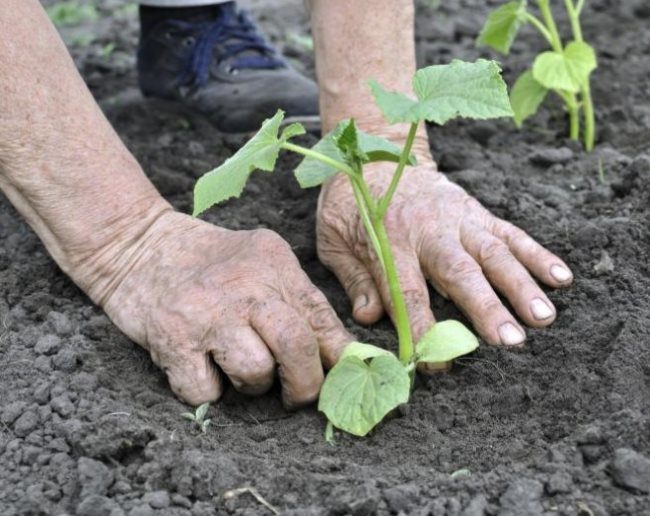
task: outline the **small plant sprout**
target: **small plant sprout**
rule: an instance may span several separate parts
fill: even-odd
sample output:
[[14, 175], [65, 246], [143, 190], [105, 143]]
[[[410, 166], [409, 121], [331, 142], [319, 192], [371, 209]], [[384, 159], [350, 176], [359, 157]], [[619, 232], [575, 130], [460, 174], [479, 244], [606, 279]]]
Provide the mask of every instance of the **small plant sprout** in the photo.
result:
[[[417, 164], [411, 152], [418, 126], [427, 120], [441, 125], [456, 117], [483, 119], [512, 116], [506, 85], [501, 78], [499, 66], [494, 61], [481, 60], [471, 63], [455, 60], [449, 64], [432, 66], [417, 71], [413, 80], [414, 98], [399, 93], [387, 91], [372, 80], [370, 85], [377, 104], [389, 123], [409, 123], [410, 127], [403, 149], [388, 140], [360, 131], [353, 120], [344, 120], [310, 150], [290, 141], [306, 131], [298, 124], [290, 125], [280, 132], [284, 114], [280, 111], [272, 118], [265, 121], [257, 134], [221, 166], [199, 178], [194, 191], [194, 215], [198, 215], [216, 203], [240, 196], [250, 174], [256, 169], [272, 172], [281, 149], [305, 156], [294, 172], [302, 188], [317, 187], [337, 174], [344, 174], [350, 182], [365, 230], [386, 278], [394, 308], [394, 319], [398, 337], [398, 355], [370, 344], [355, 342], [349, 344], [327, 376], [320, 393], [319, 408], [328, 418], [327, 436], [331, 440], [334, 427], [358, 436], [365, 435], [396, 407], [408, 401], [417, 362], [436, 363], [447, 362], [473, 351], [479, 345], [476, 337], [459, 322], [452, 320], [436, 323], [417, 343], [413, 342], [406, 305], [388, 236], [384, 224], [384, 218], [405, 168]], [[363, 175], [363, 165], [379, 161], [395, 163], [395, 171], [383, 196], [374, 197]]]
[[535, 114], [550, 90], [554, 92], [563, 100], [569, 115], [570, 133], [571, 139], [578, 140], [580, 136], [580, 111], [584, 119], [583, 141], [586, 150], [591, 151], [594, 147], [596, 127], [590, 85], [590, 75], [597, 67], [597, 60], [595, 50], [583, 40], [580, 18], [586, 0], [563, 0], [571, 26], [573, 39], [565, 46], [558, 31], [550, 6], [550, 0], [536, 0], [541, 19], [528, 10], [528, 0], [515, 0], [502, 5], [490, 14], [477, 40], [477, 44], [489, 46], [504, 54], [508, 54], [511, 46], [520, 29], [524, 24], [529, 23], [538, 30], [552, 49], [541, 53], [535, 59], [531, 68], [523, 73], [516, 81], [511, 92], [511, 101], [516, 125], [520, 128], [525, 119]]
[[190, 412], [185, 412], [181, 414], [182, 417], [194, 423], [197, 428], [203, 433], [206, 433], [207, 429], [211, 422], [211, 419], [204, 419], [211, 403], [204, 403], [195, 409], [194, 413]]

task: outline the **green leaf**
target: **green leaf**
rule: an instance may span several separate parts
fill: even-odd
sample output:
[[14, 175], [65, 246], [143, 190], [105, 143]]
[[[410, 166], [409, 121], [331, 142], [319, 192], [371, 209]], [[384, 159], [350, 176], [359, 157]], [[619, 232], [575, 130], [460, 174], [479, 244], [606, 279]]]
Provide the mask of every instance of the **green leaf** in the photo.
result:
[[348, 344], [344, 349], [339, 360], [342, 360], [348, 357], [353, 356], [362, 360], [366, 360], [370, 358], [374, 358], [380, 356], [394, 356], [391, 352], [382, 348], [372, 345], [355, 341]]
[[[219, 167], [203, 175], [197, 182], [194, 189], [194, 206], [193, 215], [196, 216], [216, 204], [231, 198], [240, 196], [251, 173], [257, 169], [269, 172], [273, 172], [282, 141], [278, 136], [278, 132], [285, 113], [279, 109], [275, 116], [264, 121], [259, 131], [242, 147]], [[290, 132], [296, 131], [294, 127]]]
[[368, 156], [360, 149], [358, 138], [358, 132], [355, 124], [354, 119], [350, 119], [343, 127], [339, 134], [333, 135], [334, 142], [344, 159], [344, 162], [349, 165], [354, 169], [368, 161]]
[[410, 380], [408, 372], [395, 356], [391, 354], [374, 357], [369, 363], [355, 356], [351, 356], [339, 361], [327, 376], [320, 393], [319, 408], [334, 426], [354, 435], [364, 436], [382, 420], [391, 410], [408, 401], [410, 390]]
[[514, 120], [517, 127], [521, 127], [524, 120], [536, 113], [539, 107], [546, 97], [548, 90], [534, 79], [532, 71], [528, 70], [518, 78], [510, 92], [510, 99], [514, 114]]
[[462, 117], [477, 119], [484, 119], [513, 116], [508, 97], [507, 87], [500, 74], [501, 70], [496, 62], [480, 59], [473, 63], [456, 60], [446, 65], [436, 65], [421, 69], [416, 72], [413, 85], [417, 100], [412, 99], [400, 93], [388, 92], [372, 80], [370, 85], [377, 104], [387, 120], [391, 123], [415, 123], [425, 120], [434, 122], [441, 125], [453, 118]]
[[301, 135], [305, 135], [306, 131], [303, 125], [299, 123], [293, 123], [288, 126], [284, 128], [280, 138], [283, 141], [287, 141], [292, 138]]
[[93, 4], [88, 5], [72, 0], [58, 2], [46, 8], [46, 12], [55, 26], [76, 26], [85, 21], [94, 21], [98, 19], [98, 13], [96, 8]]
[[203, 421], [204, 418], [209, 408], [210, 404], [208, 401], [207, 403], [201, 404], [195, 411], [195, 416], [197, 421]]
[[502, 53], [508, 54], [511, 46], [519, 30], [526, 20], [526, 10], [527, 4], [526, 0], [518, 0], [509, 2], [491, 12], [477, 40], [477, 44], [489, 46]]
[[182, 413], [181, 416], [182, 417], [190, 421], [194, 421], [196, 420], [195, 415], [191, 413], [185, 412], [186, 413]]
[[583, 42], [571, 42], [562, 53], [553, 51], [543, 52], [535, 59], [532, 70], [533, 76], [536, 81], [548, 89], [561, 90], [576, 93], [580, 91], [581, 87], [587, 82], [592, 71], [596, 69], [597, 63], [595, 52], [592, 47]]
[[[368, 134], [356, 128], [357, 145], [365, 157], [364, 163], [383, 161], [398, 162], [401, 154], [401, 148], [385, 138]], [[340, 171], [335, 168], [312, 157], [305, 157], [294, 172], [299, 183], [302, 188], [308, 188], [320, 185]], [[336, 161], [347, 164], [346, 157], [339, 147], [341, 133], [350, 126], [350, 120], [344, 120], [337, 125], [334, 130], [321, 139], [311, 150], [324, 155]], [[412, 155], [409, 160], [409, 164], [416, 165], [416, 159]], [[345, 146], [350, 142], [344, 140]]]
[[416, 345], [417, 362], [424, 362], [435, 363], [448, 362], [463, 355], [467, 354], [475, 350], [479, 344], [476, 336], [461, 323], [453, 320], [446, 320], [448, 321], [438, 322], [429, 330], [424, 335]]
[[201, 423], [201, 431], [204, 433], [206, 433], [207, 429], [211, 422], [211, 420], [212, 419], [208, 418]]

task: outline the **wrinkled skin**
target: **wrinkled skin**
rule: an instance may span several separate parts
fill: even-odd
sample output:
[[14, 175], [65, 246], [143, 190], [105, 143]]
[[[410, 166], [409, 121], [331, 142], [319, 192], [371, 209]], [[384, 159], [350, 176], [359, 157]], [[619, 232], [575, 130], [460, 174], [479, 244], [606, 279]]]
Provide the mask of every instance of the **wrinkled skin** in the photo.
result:
[[[434, 316], [430, 309], [426, 280], [443, 296], [452, 300], [469, 317], [477, 331], [490, 345], [519, 346], [525, 341], [525, 331], [500, 300], [495, 290], [506, 297], [521, 320], [529, 326], [542, 327], [552, 323], [556, 315], [555, 308], [529, 273], [551, 287], [567, 286], [573, 279], [567, 266], [557, 257], [542, 247], [521, 230], [491, 214], [461, 188], [436, 171], [435, 165], [430, 155], [420, 153], [417, 167], [407, 168], [386, 216], [385, 223], [392, 244], [401, 284], [405, 295], [415, 341], [434, 323]], [[353, 304], [355, 320], [365, 324], [373, 323], [383, 315], [385, 306], [391, 314], [388, 289], [375, 254], [366, 238], [364, 229], [356, 210], [351, 188], [345, 177], [338, 176], [322, 189], [318, 217], [318, 252], [323, 263], [332, 269], [344, 286]], [[382, 163], [366, 167], [365, 176], [376, 196], [385, 191], [396, 165]]]
[[169, 210], [160, 217], [138, 246], [142, 251], [126, 276], [103, 304], [108, 315], [131, 339], [148, 349], [154, 362], [166, 372], [171, 387], [180, 398], [193, 405], [218, 399], [222, 386], [215, 362], [238, 390], [250, 394], [261, 394], [272, 385], [277, 361], [286, 406], [291, 408], [315, 401], [324, 377], [323, 366], [331, 368], [345, 344], [353, 340], [343, 327], [322, 293], [311, 284], [287, 243], [276, 234], [267, 230], [229, 231]]

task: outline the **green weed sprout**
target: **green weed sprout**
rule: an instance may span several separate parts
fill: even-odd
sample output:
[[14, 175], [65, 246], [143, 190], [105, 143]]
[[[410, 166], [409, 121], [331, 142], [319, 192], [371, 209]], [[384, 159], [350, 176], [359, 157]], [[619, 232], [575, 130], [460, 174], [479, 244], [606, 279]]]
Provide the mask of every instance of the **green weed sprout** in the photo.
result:
[[[389, 351], [369, 344], [353, 342], [345, 348], [339, 360], [327, 376], [320, 393], [319, 408], [329, 419], [326, 435], [332, 436], [333, 426], [357, 436], [364, 436], [393, 409], [409, 400], [416, 363], [447, 362], [477, 349], [478, 339], [458, 321], [437, 322], [417, 343], [413, 342], [406, 305], [389, 240], [384, 224], [384, 218], [405, 168], [417, 164], [411, 152], [418, 126], [427, 120], [441, 125], [456, 117], [483, 119], [513, 116], [506, 87], [501, 77], [499, 67], [494, 61], [481, 60], [471, 63], [456, 60], [447, 65], [431, 66], [417, 71], [413, 80], [414, 98], [385, 90], [373, 80], [370, 85], [378, 106], [389, 123], [410, 123], [410, 129], [403, 149], [388, 140], [360, 131], [353, 120], [342, 121], [310, 150], [289, 141], [306, 132], [300, 124], [292, 124], [280, 131], [284, 113], [280, 111], [263, 123], [259, 132], [221, 166], [198, 179], [194, 192], [194, 216], [200, 214], [215, 204], [241, 195], [247, 180], [254, 170], [273, 172], [280, 150], [286, 150], [305, 156], [294, 172], [301, 188], [317, 187], [338, 173], [346, 175], [354, 192], [356, 203], [367, 234], [385, 274], [394, 308], [394, 318], [398, 336], [398, 357]], [[363, 174], [363, 165], [380, 161], [397, 163], [389, 186], [380, 198], [373, 196]]]
[[203, 433], [206, 433], [207, 429], [211, 422], [211, 418], [205, 419], [205, 415], [206, 415], [210, 405], [210, 402], [199, 405], [196, 409], [194, 413], [190, 412], [184, 412], [180, 416], [194, 423], [197, 428]]
[[553, 91], [563, 100], [569, 115], [570, 123], [570, 138], [577, 141], [580, 136], [580, 114], [582, 110], [584, 121], [583, 141], [586, 150], [591, 151], [594, 147], [596, 127], [595, 118], [590, 86], [590, 75], [597, 67], [596, 51], [584, 41], [580, 21], [585, 0], [564, 0], [565, 7], [572, 29], [573, 40], [565, 46], [558, 31], [550, 6], [550, 0], [536, 0], [541, 19], [529, 11], [527, 0], [513, 0], [498, 8], [490, 14], [477, 40], [477, 44], [489, 46], [498, 51], [507, 55], [514, 40], [523, 24], [530, 23], [539, 31], [550, 46], [552, 50], [543, 52], [536, 57], [531, 68], [522, 74], [515, 83], [511, 92], [511, 101], [516, 125], [520, 127], [525, 119], [535, 114], [549, 91]]

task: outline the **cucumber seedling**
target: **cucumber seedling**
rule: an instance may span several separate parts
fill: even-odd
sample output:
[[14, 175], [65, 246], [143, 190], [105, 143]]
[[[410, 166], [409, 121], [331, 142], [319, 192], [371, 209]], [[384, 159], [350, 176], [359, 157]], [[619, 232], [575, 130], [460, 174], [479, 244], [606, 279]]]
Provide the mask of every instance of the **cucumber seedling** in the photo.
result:
[[200, 433], [206, 433], [207, 429], [211, 422], [211, 419], [205, 419], [210, 403], [209, 402], [200, 405], [195, 409], [194, 413], [190, 412], [184, 412], [180, 416], [194, 423], [197, 428], [202, 432]]
[[[409, 123], [410, 128], [403, 148], [383, 138], [360, 131], [353, 120], [343, 121], [311, 149], [292, 143], [293, 138], [306, 132], [300, 124], [293, 124], [280, 131], [284, 113], [280, 111], [263, 123], [259, 132], [221, 166], [199, 178], [194, 191], [194, 215], [198, 215], [216, 203], [240, 196], [251, 173], [256, 169], [272, 172], [281, 149], [305, 156], [294, 172], [298, 182], [304, 188], [319, 186], [337, 174], [344, 174], [350, 182], [365, 231], [385, 275], [394, 309], [394, 320], [398, 336], [398, 357], [386, 350], [369, 344], [354, 342], [346, 346], [337, 364], [329, 371], [320, 393], [319, 408], [329, 419], [326, 435], [332, 436], [333, 426], [358, 436], [364, 436], [392, 410], [408, 400], [417, 363], [443, 363], [473, 351], [479, 345], [476, 337], [458, 321], [437, 322], [417, 343], [413, 342], [407, 310], [384, 220], [394, 194], [406, 167], [417, 165], [411, 151], [419, 124], [429, 120], [441, 125], [456, 117], [483, 119], [512, 116], [506, 85], [501, 78], [499, 66], [494, 61], [481, 60], [471, 63], [456, 60], [447, 65], [431, 66], [417, 71], [413, 80], [414, 98], [399, 93], [387, 91], [372, 80], [370, 86], [378, 106], [389, 123]], [[364, 165], [380, 161], [397, 163], [387, 190], [378, 198], [372, 194], [363, 174]]]
[[580, 112], [584, 119], [583, 142], [586, 150], [591, 151], [594, 146], [596, 129], [595, 124], [595, 117], [590, 85], [590, 75], [597, 67], [597, 60], [595, 50], [584, 41], [580, 19], [586, 0], [563, 0], [571, 26], [573, 39], [565, 46], [558, 31], [550, 5], [550, 0], [536, 0], [541, 19], [529, 10], [527, 0], [513, 0], [499, 7], [488, 16], [486, 23], [478, 37], [477, 44], [488, 46], [507, 55], [520, 29], [524, 24], [529, 23], [538, 30], [550, 46], [551, 50], [540, 53], [534, 60], [531, 68], [523, 73], [516, 81], [511, 91], [511, 101], [516, 125], [520, 128], [525, 119], [535, 114], [549, 92], [553, 90], [563, 101], [569, 114], [570, 138], [577, 141], [580, 137]]

